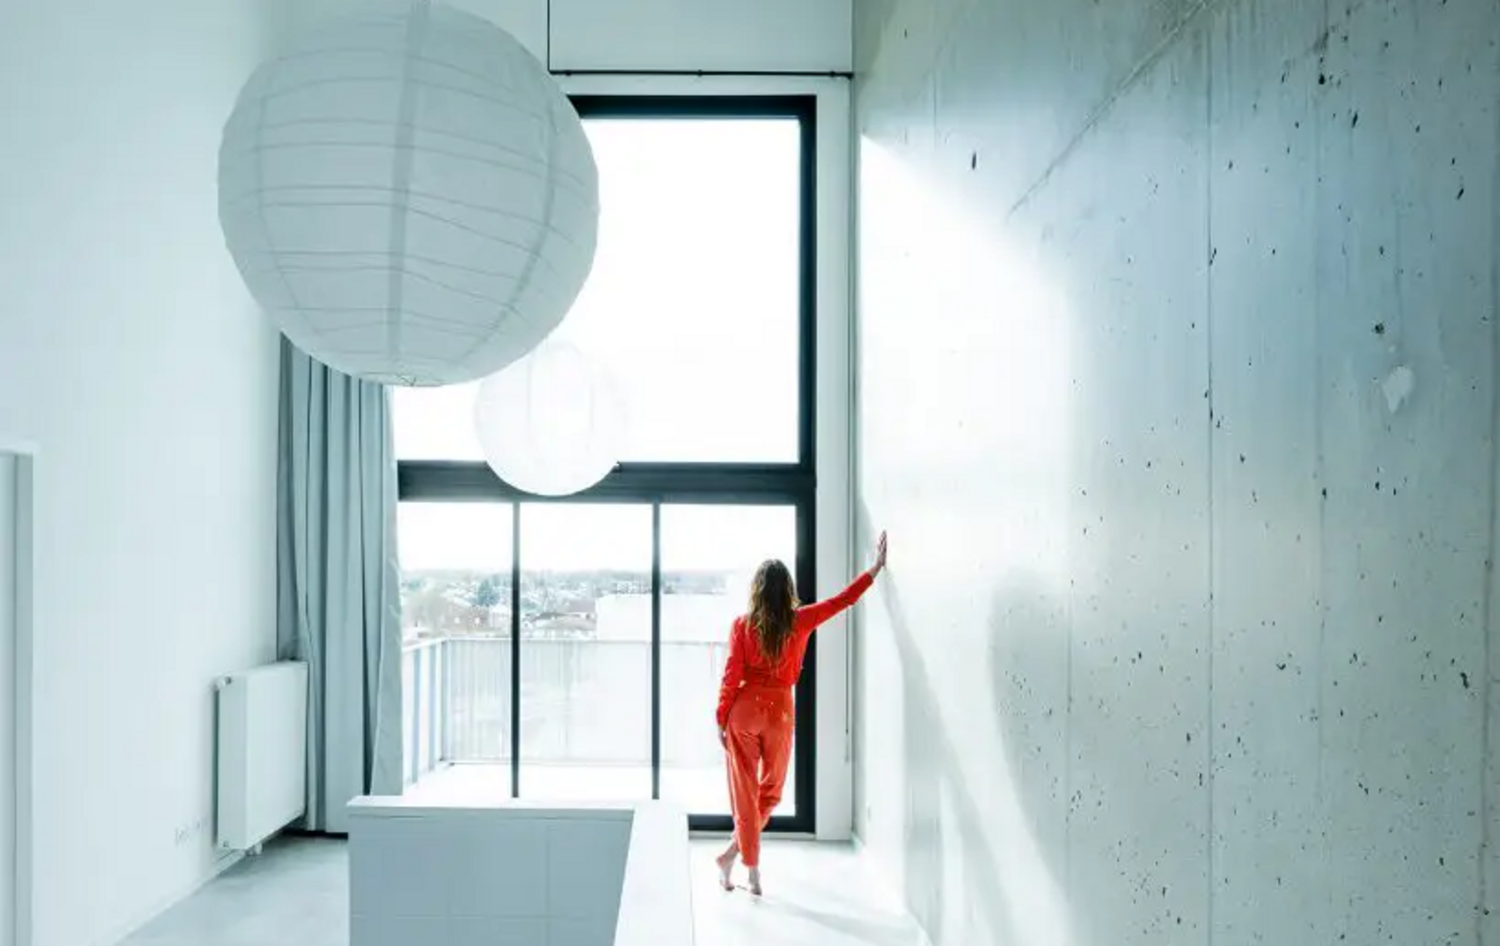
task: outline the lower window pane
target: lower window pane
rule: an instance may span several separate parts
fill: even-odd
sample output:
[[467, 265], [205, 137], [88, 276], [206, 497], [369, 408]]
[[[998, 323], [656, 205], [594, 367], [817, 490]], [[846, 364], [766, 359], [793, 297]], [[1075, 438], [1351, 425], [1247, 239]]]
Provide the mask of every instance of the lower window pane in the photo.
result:
[[[756, 567], [766, 558], [779, 558], [796, 569], [796, 512], [791, 506], [754, 506], [664, 505], [661, 512], [662, 600], [661, 728], [662, 748], [661, 796], [697, 814], [729, 814], [728, 790], [723, 751], [718, 742], [714, 713], [727, 652], [728, 631], [735, 617], [746, 611], [750, 580]], [[795, 815], [795, 767], [793, 763], [776, 815]]]
[[[651, 795], [651, 506], [535, 503], [521, 506], [520, 795], [537, 800], [630, 801]], [[405, 776], [420, 782], [444, 762], [468, 763], [423, 783], [431, 791], [450, 786], [509, 794], [511, 753], [511, 504], [402, 502], [398, 523], [402, 578]], [[663, 505], [662, 509], [661, 796], [698, 815], [729, 813], [725, 765], [713, 718], [731, 621], [745, 610], [749, 580], [759, 562], [771, 556], [795, 564], [797, 514], [792, 506]], [[795, 815], [795, 763], [775, 814]]]
[[651, 585], [652, 529], [650, 506], [536, 503], [521, 506], [521, 745], [520, 796], [533, 799], [589, 801], [637, 800], [651, 796]]
[[509, 774], [496, 775], [511, 755], [511, 613], [512, 509], [509, 504], [402, 502], [398, 508], [398, 542], [401, 570], [404, 706], [403, 729], [407, 777], [417, 781], [442, 762], [481, 762], [496, 765], [495, 783], [509, 786]]

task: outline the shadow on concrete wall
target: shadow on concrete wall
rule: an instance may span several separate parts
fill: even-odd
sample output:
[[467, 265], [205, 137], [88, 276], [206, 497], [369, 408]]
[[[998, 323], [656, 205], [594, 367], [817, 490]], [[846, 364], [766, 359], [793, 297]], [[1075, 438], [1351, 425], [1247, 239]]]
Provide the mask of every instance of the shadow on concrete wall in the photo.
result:
[[[914, 625], [908, 608], [898, 578], [882, 583], [879, 604], [890, 625], [902, 669], [901, 681], [863, 681], [879, 690], [899, 684], [905, 713], [901, 751], [907, 786], [904, 817], [905, 905], [939, 946], [960, 946], [939, 940], [946, 933], [966, 945], [1027, 943], [1025, 918], [1014, 915], [1014, 898], [1006, 894], [1005, 853], [994, 849], [990, 819], [995, 817], [996, 799], [978, 798], [967, 782], [954, 737], [942, 720], [937, 694], [923, 669], [921, 629]], [[1044, 613], [1040, 594], [1015, 585], [993, 595], [985, 653], [993, 710], [1003, 745], [994, 746], [995, 753], [1008, 752], [1006, 695], [1011, 686], [1011, 668], [1029, 658], [1013, 651], [1017, 642], [1045, 639], [1046, 633], [1056, 633], [1055, 619]], [[1015, 786], [1024, 813], [1056, 807], [1060, 801], [1039, 796], [1047, 787], [1023, 782]], [[1061, 850], [1049, 850], [1043, 865], [1027, 865], [1027, 869], [1045, 869], [1055, 878], [1065, 859]], [[873, 535], [867, 509], [859, 509], [861, 535]], [[1008, 770], [1018, 772], [1025, 763], [1010, 750]], [[955, 889], [944, 882], [956, 872], [964, 879]], [[1019, 629], [1021, 622], [1035, 622], [1044, 626]], [[979, 732], [995, 729], [986, 722]]]
[[[907, 797], [886, 803], [903, 804], [904, 903], [937, 946], [1078, 946], [1130, 939], [1203, 935], [1202, 925], [1171, 911], [1189, 891], [1164, 890], [1149, 862], [1130, 871], [1131, 853], [1120, 847], [1154, 835], [1162, 801], [1148, 796], [1152, 779], [1141, 777], [1146, 753], [1168, 734], [1139, 733], [1139, 751], [1120, 745], [1102, 753], [1086, 751], [1070, 733], [1069, 675], [1106, 673], [1079, 663], [1097, 658], [1071, 645], [1072, 620], [1067, 603], [1039, 579], [1020, 573], [995, 582], [982, 633], [958, 635], [984, 664], [985, 706], [992, 718], [954, 723], [954, 695], [940, 695], [947, 682], [930, 678], [923, 655], [934, 636], [921, 624], [926, 609], [902, 587], [897, 536], [897, 563], [868, 606], [885, 614], [899, 658], [901, 679], [861, 680], [859, 686], [899, 694], [904, 713], [902, 745], [881, 750], [871, 733], [865, 752], [900, 752]], [[1124, 917], [1107, 915], [1123, 898], [1138, 904], [1158, 901], [1144, 912], [1149, 929], [1120, 930]], [[1085, 715], [1107, 719], [1129, 708], [1096, 703]], [[867, 510], [859, 509], [861, 536], [873, 534]], [[1101, 823], [1093, 810], [1107, 803], [1108, 821]]]

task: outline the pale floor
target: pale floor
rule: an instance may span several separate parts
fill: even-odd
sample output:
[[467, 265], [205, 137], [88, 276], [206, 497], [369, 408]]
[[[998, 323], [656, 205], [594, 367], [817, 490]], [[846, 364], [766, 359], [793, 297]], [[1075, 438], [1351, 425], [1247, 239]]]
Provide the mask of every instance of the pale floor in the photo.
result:
[[[693, 841], [694, 909], [698, 946], [923, 946], [924, 940], [914, 923], [897, 908], [849, 845], [779, 840], [768, 841], [761, 860], [767, 895], [757, 900], [741, 889], [729, 894], [717, 888], [712, 859], [724, 842], [710, 839]], [[298, 838], [273, 843], [261, 856], [247, 860], [124, 942], [123, 946], [348, 946], [346, 843], [337, 840]]]

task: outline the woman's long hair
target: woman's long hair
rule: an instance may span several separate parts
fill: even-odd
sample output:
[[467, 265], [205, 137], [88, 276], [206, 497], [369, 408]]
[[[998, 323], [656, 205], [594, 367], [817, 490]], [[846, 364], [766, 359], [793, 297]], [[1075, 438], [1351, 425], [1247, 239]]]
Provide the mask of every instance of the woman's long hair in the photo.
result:
[[763, 562], [757, 570], [751, 585], [749, 619], [757, 635], [764, 653], [771, 662], [778, 661], [792, 633], [795, 613], [798, 604], [791, 574], [783, 562], [774, 559]]

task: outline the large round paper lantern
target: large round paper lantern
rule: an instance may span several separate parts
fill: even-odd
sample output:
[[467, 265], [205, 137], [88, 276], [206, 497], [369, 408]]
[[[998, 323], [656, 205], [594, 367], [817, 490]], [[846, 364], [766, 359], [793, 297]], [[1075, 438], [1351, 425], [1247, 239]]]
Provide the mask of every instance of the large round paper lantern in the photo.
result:
[[485, 20], [447, 7], [417, 2], [335, 20], [303, 37], [250, 77], [224, 130], [219, 167], [220, 218], [228, 247], [252, 293], [295, 345], [334, 369], [380, 383], [431, 386], [476, 380], [501, 370], [531, 350], [564, 319], [594, 263], [598, 221], [597, 167], [577, 113], [543, 66], [510, 35]]
[[550, 338], [531, 354], [481, 383], [475, 403], [475, 429], [490, 468], [505, 482], [525, 492], [546, 496], [567, 496], [585, 489], [601, 481], [615, 466], [626, 435], [627, 416], [619, 391], [603, 366], [571, 343]]

